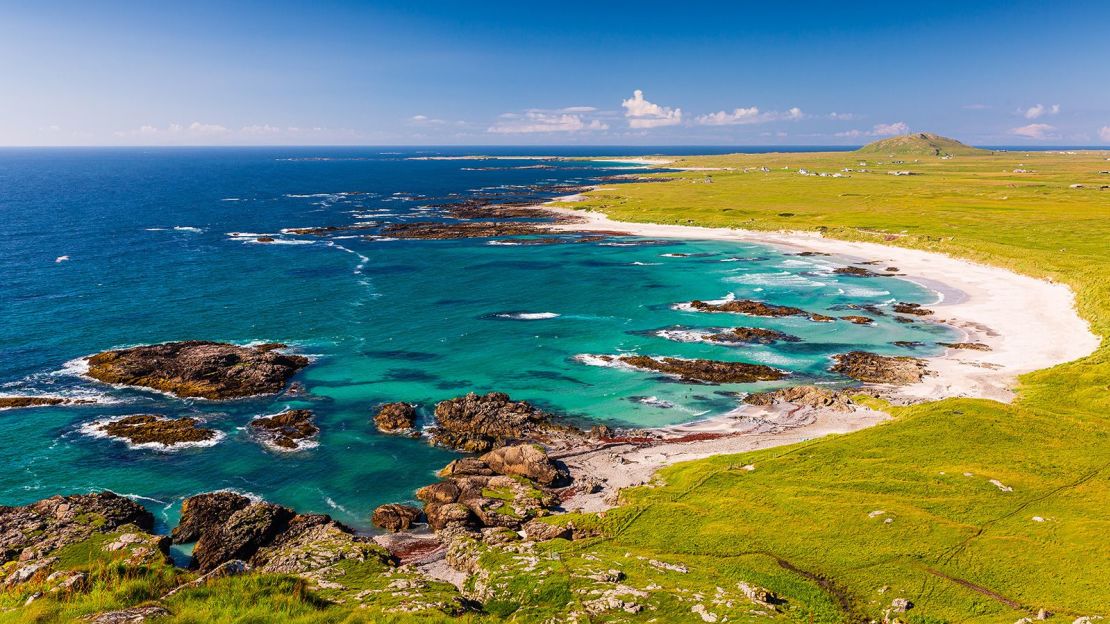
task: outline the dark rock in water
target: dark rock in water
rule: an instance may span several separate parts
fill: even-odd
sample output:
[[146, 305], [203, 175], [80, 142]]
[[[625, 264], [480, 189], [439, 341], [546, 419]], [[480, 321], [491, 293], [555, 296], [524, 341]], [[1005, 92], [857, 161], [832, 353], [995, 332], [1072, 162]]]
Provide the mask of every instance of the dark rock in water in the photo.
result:
[[864, 382], [903, 385], [915, 383], [921, 380], [926, 373], [926, 363], [921, 359], [904, 356], [884, 356], [862, 351], [853, 351], [848, 353], [840, 354], [833, 356], [835, 364], [830, 370]]
[[487, 238], [539, 234], [551, 232], [550, 228], [533, 223], [521, 222], [409, 222], [389, 224], [382, 228], [381, 235], [395, 238], [440, 240], [466, 238]]
[[483, 396], [474, 393], [438, 403], [435, 408], [436, 426], [430, 430], [433, 443], [468, 452], [482, 453], [515, 440], [543, 440], [559, 436], [582, 436], [576, 429], [552, 424], [550, 415], [527, 402], [513, 401], [504, 393], [492, 392]]
[[493, 204], [484, 202], [480, 200], [471, 200], [451, 205], [446, 210], [451, 217], [458, 219], [498, 219], [521, 218], [559, 218], [558, 213], [533, 207], [533, 202], [507, 203]]
[[810, 251], [804, 251], [794, 254], [790, 254], [792, 255], [804, 257], [819, 256], [829, 256], [832, 254], [822, 252]]
[[569, 479], [569, 475], [566, 470], [555, 464], [541, 447], [529, 443], [498, 448], [483, 455], [480, 460], [489, 466], [492, 471], [499, 474], [510, 476], [521, 476], [532, 480], [542, 485], [549, 486]]
[[933, 311], [922, 307], [921, 305], [916, 303], [898, 302], [893, 307], [894, 312], [901, 314], [906, 314], [920, 316], [933, 315]]
[[990, 346], [982, 343], [977, 343], [965, 342], [959, 343], [937, 342], [938, 345], [953, 349], [955, 349], [985, 351], [991, 351]]
[[707, 340], [727, 343], [734, 342], [754, 344], [772, 344], [779, 341], [790, 342], [800, 342], [801, 338], [776, 330], [753, 327], [737, 327], [728, 330], [706, 336]]
[[256, 242], [261, 243], [271, 243], [275, 241], [274, 237], [266, 236], [256, 237]]
[[817, 322], [833, 322], [837, 320], [836, 317], [821, 314], [817, 313], [810, 313], [808, 318], [812, 321]]
[[375, 526], [395, 532], [409, 529], [423, 514], [420, 509], [409, 505], [393, 504], [386, 504], [375, 509], [372, 516], [372, 521]]
[[850, 266], [848, 267], [842, 267], [834, 269], [833, 273], [843, 275], [857, 277], [878, 277], [883, 274], [876, 273], [870, 270], [859, 267]]
[[171, 535], [173, 543], [178, 544], [195, 542], [205, 532], [215, 530], [233, 514], [251, 504], [251, 500], [245, 496], [229, 491], [218, 491], [193, 496], [184, 500], [181, 509], [181, 518], [178, 526], [173, 529]]
[[870, 318], [865, 316], [855, 315], [850, 315], [839, 317], [843, 320], [846, 320], [854, 324], [867, 325], [873, 324], [874, 320]]
[[4, 396], [0, 398], [0, 410], [33, 407], [94, 403], [95, 401], [70, 399], [62, 397], [44, 396]]
[[286, 228], [281, 231], [285, 234], [298, 235], [324, 236], [341, 232], [356, 231], [373, 229], [378, 226], [369, 224], [354, 224], [342, 226], [330, 226], [297, 228]]
[[915, 322], [913, 319], [903, 316], [895, 316], [894, 319], [896, 322], [904, 324], [911, 324]]
[[253, 430], [258, 433], [265, 443], [284, 449], [298, 449], [305, 443], [312, 440], [319, 432], [319, 428], [312, 422], [313, 414], [311, 410], [298, 409], [285, 411], [275, 415], [254, 419], [250, 424]]
[[88, 376], [103, 382], [144, 387], [171, 393], [181, 397], [198, 397], [210, 399], [228, 399], [280, 392], [289, 378], [309, 363], [308, 358], [277, 352], [284, 345], [271, 344], [248, 347], [205, 341], [185, 341], [106, 351], [88, 358], [89, 367]]
[[154, 519], [151, 513], [135, 502], [110, 492], [69, 496], [56, 496], [24, 506], [16, 507], [0, 506], [0, 561], [6, 562], [17, 558], [24, 561], [38, 558], [58, 548], [83, 541], [96, 532], [109, 533], [124, 525], [134, 525], [145, 532], [153, 529]]
[[744, 314], [754, 316], [775, 317], [798, 316], [806, 316], [815, 321], [827, 322], [835, 320], [835, 318], [815, 313], [809, 313], [799, 308], [790, 306], [782, 306], [751, 300], [732, 300], [719, 303], [709, 303], [694, 299], [689, 305], [693, 310], [708, 312], [722, 312]]
[[148, 444], [155, 443], [167, 446], [173, 446], [178, 444], [202, 442], [210, 440], [218, 434], [213, 430], [199, 427], [200, 420], [189, 417], [173, 418], [152, 414], [136, 414], [105, 422], [94, 427], [112, 437], [125, 439], [134, 444]]
[[193, 552], [193, 565], [203, 572], [210, 571], [226, 561], [237, 559], [248, 560], [263, 546], [269, 543], [280, 533], [286, 529], [294, 514], [291, 510], [271, 503], [260, 502], [251, 504], [235, 512], [216, 528], [202, 531]]
[[787, 376], [786, 372], [764, 365], [735, 362], [728, 362], [700, 359], [683, 359], [671, 357], [627, 356], [601, 356], [605, 358], [614, 359], [626, 365], [645, 370], [650, 370], [678, 377], [684, 381], [690, 381], [714, 383], [748, 383], [758, 381], [771, 381], [781, 379]]
[[414, 429], [417, 415], [416, 409], [414, 405], [402, 402], [394, 402], [382, 405], [374, 419], [376, 425], [379, 431], [386, 433], [410, 432]]
[[914, 349], [915, 348], [924, 346], [924, 343], [917, 341], [895, 341], [890, 344], [900, 347]]
[[743, 399], [745, 403], [758, 406], [769, 407], [779, 403], [788, 403], [794, 405], [812, 408], [828, 409], [834, 411], [851, 411], [854, 405], [847, 394], [814, 386], [796, 386], [768, 392], [750, 394]]

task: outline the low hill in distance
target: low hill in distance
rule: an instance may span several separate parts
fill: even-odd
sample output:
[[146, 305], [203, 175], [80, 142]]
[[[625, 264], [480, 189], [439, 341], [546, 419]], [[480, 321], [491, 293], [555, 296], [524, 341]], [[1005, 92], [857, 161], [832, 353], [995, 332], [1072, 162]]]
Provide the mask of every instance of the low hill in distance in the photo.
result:
[[874, 154], [902, 156], [984, 155], [992, 153], [990, 151], [972, 147], [953, 139], [926, 132], [896, 136], [870, 143], [860, 148], [856, 153], [865, 154]]

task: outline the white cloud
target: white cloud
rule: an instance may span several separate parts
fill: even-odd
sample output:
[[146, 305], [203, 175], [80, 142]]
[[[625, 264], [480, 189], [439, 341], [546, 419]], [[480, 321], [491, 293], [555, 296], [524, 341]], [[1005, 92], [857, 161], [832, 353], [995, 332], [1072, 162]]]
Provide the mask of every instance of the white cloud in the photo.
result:
[[255, 136], [262, 136], [278, 134], [282, 133], [282, 129], [268, 124], [255, 124], [253, 125], [245, 126], [240, 130], [243, 134]]
[[1045, 115], [1057, 115], [1060, 111], [1060, 104], [1055, 104], [1050, 107], [1046, 107], [1041, 104], [1037, 104], [1023, 111], [1024, 118], [1032, 120], [1039, 118]]
[[904, 122], [894, 122], [896, 123], [884, 124], [880, 123], [873, 126], [871, 130], [865, 131], [856, 129], [837, 133], [834, 136], [841, 137], [852, 138], [882, 136], [891, 136], [908, 133], [910, 129], [908, 125]]
[[148, 125], [143, 125], [136, 129], [127, 131], [116, 131], [115, 136], [126, 137], [140, 136], [151, 137], [184, 138], [197, 137], [210, 137], [226, 135], [230, 133], [230, 129], [218, 124], [209, 124], [198, 122], [194, 122], [187, 126], [175, 123], [170, 124], [164, 128]]
[[411, 125], [423, 126], [442, 125], [448, 123], [444, 120], [435, 118], [431, 118], [425, 115], [417, 114], [409, 118], [408, 123]]
[[680, 124], [682, 120], [682, 112], [680, 108], [665, 107], [648, 101], [644, 99], [642, 90], [637, 89], [633, 92], [633, 97], [622, 101], [622, 106], [625, 110], [625, 115], [631, 128], [638, 128], [642, 129], [676, 125]]
[[800, 109], [795, 107], [783, 112], [775, 111], [761, 112], [756, 106], [746, 108], [737, 108], [730, 112], [723, 111], [699, 116], [694, 120], [701, 125], [741, 125], [767, 123], [774, 121], [803, 119], [804, 115]]
[[1056, 129], [1052, 125], [1041, 123], [1035, 123], [1024, 126], [1011, 129], [1009, 132], [1014, 135], [1032, 139], [1041, 140], [1052, 138], [1052, 132]]
[[554, 113], [537, 110], [530, 110], [523, 114], [507, 113], [500, 116], [500, 121], [488, 128], [487, 132], [499, 134], [516, 134], [562, 132], [597, 131], [606, 130], [610, 127], [599, 119], [587, 120], [581, 114], [559, 113]]
[[828, 118], [833, 120], [844, 121], [848, 121], [853, 120], [858, 118], [858, 115], [851, 113], [844, 113], [832, 112], [828, 114]]
[[586, 106], [570, 106], [558, 110], [557, 112], [564, 113], [586, 113], [595, 112], [598, 110], [596, 107]]
[[1103, 126], [1098, 132], [1100, 139], [1104, 142], [1110, 143], [1110, 126]]

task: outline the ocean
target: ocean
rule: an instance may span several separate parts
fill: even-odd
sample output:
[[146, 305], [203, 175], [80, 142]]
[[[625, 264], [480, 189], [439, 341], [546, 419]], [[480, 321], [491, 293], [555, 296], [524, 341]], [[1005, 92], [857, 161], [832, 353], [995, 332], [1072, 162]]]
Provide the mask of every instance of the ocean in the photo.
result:
[[[583, 425], [660, 426], [716, 415], [733, 409], [744, 392], [800, 383], [843, 385], [849, 381], [827, 372], [830, 355], [859, 348], [881, 353], [926, 355], [941, 351], [932, 343], [955, 338], [946, 327], [925, 323], [902, 325], [885, 315], [872, 326], [690, 312], [674, 306], [693, 299], [752, 298], [822, 313], [847, 304], [934, 303], [936, 294], [905, 280], [835, 275], [835, 258], [791, 255], [766, 246], [707, 241], [644, 241], [628, 238], [562, 245], [513, 245], [511, 240], [388, 240], [357, 230], [322, 237], [283, 235], [283, 228], [395, 223], [444, 218], [440, 205], [472, 198], [543, 200], [565, 192], [565, 187], [644, 169], [610, 162], [533, 160], [527, 156], [581, 154], [583, 148], [303, 148], [0, 149], [0, 395], [49, 394], [97, 400], [95, 404], [0, 411], [0, 504], [24, 504], [50, 495], [111, 489], [150, 506], [165, 527], [174, 525], [182, 498], [227, 487], [305, 511], [328, 513], [358, 529], [370, 529], [369, 514], [379, 503], [407, 501], [457, 454], [416, 440], [377, 433], [371, 420], [379, 403], [394, 401], [418, 402], [426, 420], [437, 401], [472, 392], [502, 391]], [[111, 348], [186, 339], [284, 343], [313, 361], [296, 379], [307, 393], [224, 402], [184, 400], [138, 389], [110, 387], [80, 376], [80, 357]], [[786, 382], [736, 385], [693, 385], [639, 371], [601, 366], [587, 356], [623, 353], [711, 358], [768, 364], [793, 373]], [[162, 451], [86, 434], [88, 422], [135, 412], [195, 416], [225, 434], [214, 446]], [[311, 408], [321, 429], [317, 447], [293, 453], [272, 452], [246, 431], [252, 418], [290, 408]], [[771, 345], [724, 346], [688, 340], [700, 330], [742, 325], [775, 328], [804, 339]], [[438, 159], [475, 153], [498, 154], [499, 160]], [[591, 154], [633, 154], [635, 149], [615, 148]], [[926, 343], [911, 352], [892, 341]]]

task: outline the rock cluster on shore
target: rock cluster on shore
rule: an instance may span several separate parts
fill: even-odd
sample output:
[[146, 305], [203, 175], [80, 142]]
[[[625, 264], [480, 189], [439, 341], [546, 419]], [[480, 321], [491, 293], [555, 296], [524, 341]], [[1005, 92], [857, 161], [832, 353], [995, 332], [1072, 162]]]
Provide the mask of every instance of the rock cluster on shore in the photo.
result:
[[817, 313], [811, 313], [796, 307], [775, 305], [753, 300], [730, 300], [716, 303], [694, 300], [689, 303], [689, 307], [694, 310], [706, 312], [719, 312], [743, 314], [752, 316], [773, 317], [804, 316], [815, 322], [828, 322], [837, 320], [833, 317]]
[[433, 443], [466, 452], [481, 453], [517, 440], [540, 440], [550, 442], [567, 438], [581, 438], [583, 433], [574, 428], [554, 423], [550, 414], [524, 401], [513, 401], [505, 393], [492, 392], [485, 395], [471, 394], [438, 403], [435, 409], [436, 424], [429, 431]]
[[800, 338], [777, 330], [753, 327], [737, 327], [708, 335], [704, 339], [715, 342], [728, 343], [772, 344], [779, 341], [788, 342], [801, 342]]
[[207, 341], [184, 341], [106, 351], [87, 358], [89, 369], [86, 375], [102, 382], [143, 387], [170, 393], [180, 397], [196, 397], [210, 399], [231, 399], [280, 392], [289, 378], [310, 362], [303, 356], [282, 354], [279, 350], [286, 345], [266, 344], [247, 347]]
[[767, 392], [749, 394], [742, 400], [747, 404], [764, 407], [771, 407], [777, 404], [784, 403], [816, 409], [825, 409], [841, 412], [851, 411], [854, 407], [854, 403], [846, 393], [813, 386], [795, 386]]
[[935, 313], [931, 310], [927, 309], [916, 303], [898, 302], [893, 306], [894, 312], [901, 314], [913, 315], [916, 316], [927, 316]]
[[904, 385], [920, 382], [927, 372], [926, 364], [922, 359], [905, 356], [885, 356], [862, 351], [854, 351], [847, 353], [833, 356], [835, 363], [830, 370], [867, 383]]

